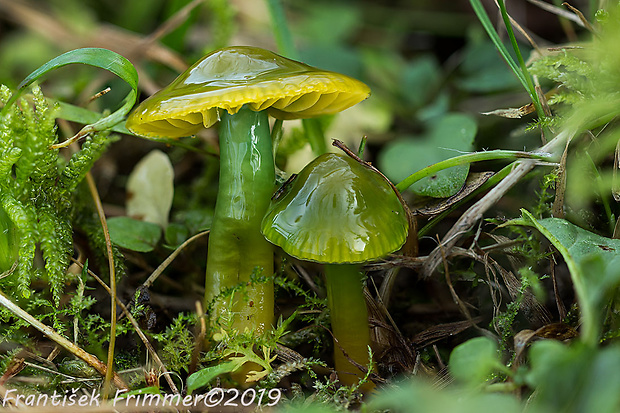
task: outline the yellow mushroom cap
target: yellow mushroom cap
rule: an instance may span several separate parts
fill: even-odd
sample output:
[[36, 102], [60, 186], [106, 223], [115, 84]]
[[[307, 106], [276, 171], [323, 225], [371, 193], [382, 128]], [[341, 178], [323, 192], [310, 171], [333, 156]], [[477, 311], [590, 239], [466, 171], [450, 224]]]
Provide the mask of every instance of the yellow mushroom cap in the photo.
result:
[[269, 115], [279, 119], [296, 119], [336, 113], [356, 104], [368, 97], [371, 91], [364, 83], [342, 74], [318, 69], [259, 48], [236, 46], [222, 49], [212, 52], [192, 66], [169, 85], [141, 103], [128, 117], [126, 126], [131, 132], [148, 137], [179, 137], [193, 135], [204, 127], [208, 128], [218, 121], [218, 110], [226, 110], [233, 115], [246, 103], [254, 111], [268, 110]]

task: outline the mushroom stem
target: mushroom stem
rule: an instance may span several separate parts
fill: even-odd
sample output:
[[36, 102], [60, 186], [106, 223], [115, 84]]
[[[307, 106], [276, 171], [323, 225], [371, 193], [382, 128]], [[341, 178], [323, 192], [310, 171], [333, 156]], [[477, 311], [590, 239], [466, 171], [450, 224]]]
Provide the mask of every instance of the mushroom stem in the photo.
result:
[[[367, 367], [369, 363], [368, 347], [370, 343], [370, 330], [368, 320], [368, 313], [363, 291], [362, 281], [363, 275], [356, 264], [326, 264], [324, 270], [325, 274], [328, 305], [330, 310], [331, 324], [334, 340], [334, 358], [335, 368], [338, 373], [340, 382], [346, 385], [353, 385], [358, 383], [360, 379], [366, 374], [348, 360], [351, 359], [362, 366]], [[364, 390], [374, 386], [370, 382]]]
[[[265, 240], [260, 231], [261, 221], [269, 205], [276, 181], [268, 116], [265, 111], [255, 112], [244, 106], [234, 115], [222, 110], [220, 128], [220, 168], [219, 189], [212, 226], [209, 238], [205, 290], [205, 302], [207, 307], [212, 303], [212, 320], [217, 322], [219, 317], [232, 311], [234, 318], [233, 327], [241, 332], [247, 328], [258, 333], [270, 329], [273, 321], [273, 282], [269, 279], [252, 279], [252, 275], [270, 277], [273, 273], [273, 246]], [[222, 293], [239, 286], [242, 290], [234, 293], [232, 297]], [[227, 306], [229, 302], [233, 303], [232, 309]]]

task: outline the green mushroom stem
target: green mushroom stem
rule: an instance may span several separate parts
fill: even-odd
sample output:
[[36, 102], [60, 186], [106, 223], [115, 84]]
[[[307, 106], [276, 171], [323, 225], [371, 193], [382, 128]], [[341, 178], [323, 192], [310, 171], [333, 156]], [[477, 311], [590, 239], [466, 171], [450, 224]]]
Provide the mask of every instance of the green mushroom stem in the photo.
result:
[[363, 276], [357, 264], [326, 264], [324, 268], [327, 296], [333, 334], [335, 338], [334, 343], [334, 360], [335, 368], [339, 375], [340, 381], [348, 385], [357, 383], [366, 374], [355, 365], [349, 359], [364, 367], [368, 366], [370, 361], [368, 349], [370, 345], [370, 332], [367, 307], [364, 295], [362, 282]]
[[[269, 205], [275, 182], [275, 172], [268, 118], [266, 111], [255, 112], [244, 106], [234, 115], [222, 110], [220, 128], [220, 171], [219, 188], [214, 217], [209, 238], [205, 290], [205, 302], [208, 307], [212, 303], [212, 321], [231, 311], [235, 316], [234, 328], [241, 332], [247, 328], [261, 333], [271, 328], [274, 314], [273, 303], [273, 282], [268, 279], [273, 274], [273, 247], [260, 233], [261, 221]], [[232, 295], [233, 307], [229, 307], [230, 297], [226, 297], [226, 291], [241, 285], [243, 290]], [[252, 274], [266, 276], [259, 281], [251, 279]]]

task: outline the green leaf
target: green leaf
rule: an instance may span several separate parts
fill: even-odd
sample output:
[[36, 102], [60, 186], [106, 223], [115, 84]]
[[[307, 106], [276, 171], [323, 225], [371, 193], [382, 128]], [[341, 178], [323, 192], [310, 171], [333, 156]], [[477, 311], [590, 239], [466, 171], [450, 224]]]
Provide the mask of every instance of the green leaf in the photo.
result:
[[[419, 139], [405, 139], [387, 144], [379, 156], [378, 162], [381, 170], [391, 180], [396, 182], [401, 181], [418, 170], [441, 161], [454, 157], [456, 151], [471, 151], [477, 128], [475, 121], [468, 115], [453, 113], [438, 119], [434, 119], [431, 130]], [[445, 198], [453, 195], [459, 191], [465, 183], [469, 170], [469, 165], [465, 164], [442, 170], [431, 176], [421, 179], [410, 187], [416, 194], [440, 198]]]
[[511, 69], [514, 74], [522, 84], [526, 91], [531, 92], [524, 74], [520, 69], [519, 66], [502, 41], [494, 26], [486, 12], [480, 0], [470, 0], [471, 5], [479, 20], [500, 54]]
[[414, 107], [419, 107], [427, 103], [436, 91], [441, 82], [441, 73], [442, 69], [434, 57], [430, 56], [421, 56], [406, 65], [403, 71], [401, 79], [403, 98]]
[[211, 228], [213, 220], [214, 210], [211, 208], [201, 208], [197, 209], [190, 209], [176, 213], [175, 220], [179, 223], [186, 226], [191, 234], [194, 234]]
[[[49, 61], [34, 71], [23, 80], [18, 86], [17, 90], [9, 100], [2, 110], [2, 113], [15, 102], [27, 87], [47, 73], [53, 70], [75, 63], [89, 65], [107, 70], [114, 74], [129, 84], [131, 90], [124, 100], [121, 108], [109, 115], [98, 120], [82, 129], [79, 133], [82, 135], [111, 128], [121, 122], [134, 104], [137, 97], [138, 75], [136, 70], [132, 64], [124, 57], [110, 50], [99, 48], [83, 48], [67, 52]], [[70, 120], [80, 120], [74, 118]]]
[[206, 385], [220, 375], [233, 372], [239, 368], [244, 363], [237, 360], [233, 360], [202, 369], [190, 375], [187, 379], [187, 394], [191, 394], [195, 390]]
[[581, 412], [617, 412], [620, 406], [620, 394], [617, 390], [620, 386], [620, 347], [611, 347], [601, 350], [593, 350], [583, 345], [567, 346], [557, 341], [543, 340], [532, 344], [529, 354], [531, 369], [525, 376], [525, 380], [532, 388], [536, 388], [536, 395], [533, 399], [531, 408], [542, 407], [542, 411]]
[[165, 228], [164, 235], [165, 240], [169, 247], [170, 246], [175, 248], [182, 244], [189, 236], [189, 231], [187, 227], [181, 224], [177, 223], [171, 223]]
[[536, 220], [527, 210], [522, 210], [524, 223], [536, 228], [547, 238], [562, 255], [569, 269], [583, 318], [582, 333], [582, 340], [590, 345], [595, 345], [598, 341], [604, 299], [610, 294], [620, 282], [620, 240], [606, 238], [581, 228], [563, 219], [551, 218]]
[[113, 243], [123, 248], [139, 252], [148, 252], [154, 249], [160, 239], [162, 231], [159, 225], [148, 222], [136, 220], [128, 217], [112, 217], [107, 222], [111, 239]]
[[513, 395], [465, 390], [456, 386], [450, 386], [442, 390], [418, 378], [414, 378], [400, 383], [396, 386], [385, 387], [384, 390], [368, 401], [367, 412], [386, 411], [397, 413], [417, 413], [440, 412], [474, 413], [491, 412], [511, 413], [524, 412], [523, 407]]
[[456, 81], [456, 85], [461, 89], [469, 92], [478, 93], [485, 93], [503, 91], [511, 89], [516, 89], [519, 85], [519, 81], [506, 67], [505, 63], [498, 55], [497, 50], [491, 41], [473, 36], [470, 36], [467, 44], [463, 52], [463, 61], [460, 67], [461, 76]]
[[320, 44], [341, 44], [345, 43], [347, 38], [354, 34], [360, 27], [362, 19], [362, 12], [359, 7], [349, 4], [345, 4], [334, 2], [325, 3], [317, 2], [313, 2], [296, 25], [296, 31], [309, 39], [313, 39], [311, 43]]
[[469, 340], [454, 348], [450, 356], [449, 365], [450, 371], [453, 377], [461, 382], [473, 385], [478, 385], [485, 382], [491, 373], [504, 367], [498, 359], [498, 346], [496, 342], [487, 337], [479, 337]]

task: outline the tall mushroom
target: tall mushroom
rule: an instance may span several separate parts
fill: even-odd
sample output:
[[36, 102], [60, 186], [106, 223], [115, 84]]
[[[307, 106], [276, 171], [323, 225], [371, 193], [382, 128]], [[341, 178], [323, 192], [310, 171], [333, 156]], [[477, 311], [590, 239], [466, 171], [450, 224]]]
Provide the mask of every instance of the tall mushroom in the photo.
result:
[[[214, 303], [214, 318], [231, 311], [236, 315], [234, 326], [241, 331], [247, 328], [260, 332], [270, 328], [273, 318], [273, 284], [269, 281], [251, 283], [252, 273], [269, 277], [273, 272], [273, 248], [260, 234], [260, 224], [275, 186], [275, 172], [268, 115], [281, 119], [305, 118], [339, 112], [365, 99], [370, 93], [365, 84], [344, 75], [317, 69], [262, 49], [251, 47], [230, 47], [213, 52], [196, 63], [169, 85], [140, 104], [130, 115], [127, 121], [127, 128], [136, 134], [151, 137], [179, 137], [192, 135], [220, 121], [220, 172], [219, 189], [208, 248], [205, 303]], [[234, 307], [230, 308], [219, 298], [223, 291], [244, 284], [248, 285], [243, 298], [239, 293], [234, 295]]]
[[394, 188], [382, 175], [368, 165], [348, 156], [337, 154], [323, 154], [307, 165], [292, 182], [272, 203], [262, 223], [262, 231], [265, 237], [293, 257], [325, 264], [324, 268], [328, 303], [330, 311], [332, 331], [335, 339], [334, 348], [335, 366], [341, 382], [348, 385], [357, 383], [361, 372], [356, 366], [349, 362], [344, 352], [358, 364], [365, 366], [369, 364], [368, 349], [370, 342], [370, 331], [359, 263], [375, 260], [399, 249], [406, 241], [408, 230], [408, 217], [406, 209]]

